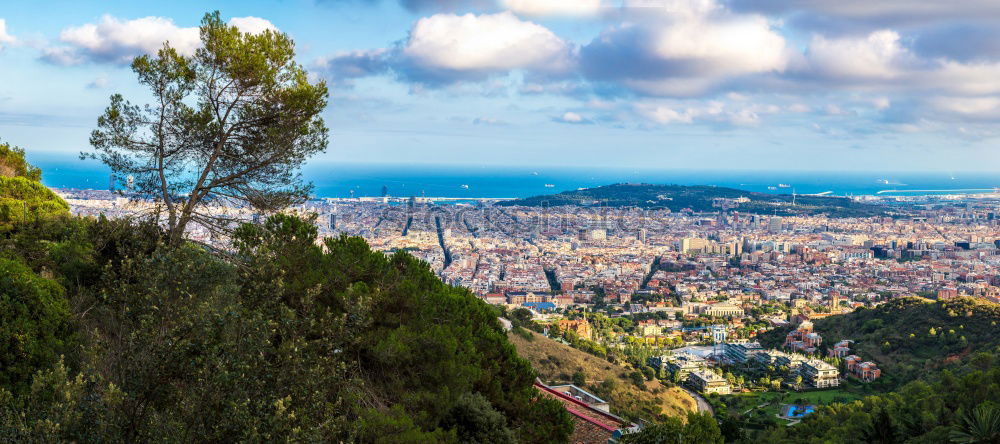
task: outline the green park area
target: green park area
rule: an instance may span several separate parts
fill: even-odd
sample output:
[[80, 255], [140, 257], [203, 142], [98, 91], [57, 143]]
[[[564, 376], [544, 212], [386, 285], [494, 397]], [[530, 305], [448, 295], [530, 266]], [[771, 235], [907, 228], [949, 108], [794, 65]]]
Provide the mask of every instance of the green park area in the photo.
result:
[[854, 385], [845, 385], [838, 388], [797, 392], [793, 391], [785, 391], [777, 392], [773, 391], [761, 392], [737, 393], [720, 397], [720, 401], [727, 406], [730, 414], [746, 418], [749, 422], [762, 424], [773, 423], [784, 424], [789, 422], [777, 417], [782, 407], [787, 404], [822, 406], [838, 403], [847, 403], [861, 399], [866, 395], [863, 387]]

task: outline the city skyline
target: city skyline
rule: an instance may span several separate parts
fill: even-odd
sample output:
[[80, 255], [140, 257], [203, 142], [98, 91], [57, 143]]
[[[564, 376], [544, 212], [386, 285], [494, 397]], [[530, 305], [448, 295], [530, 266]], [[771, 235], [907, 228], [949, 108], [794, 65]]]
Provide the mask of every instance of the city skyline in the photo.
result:
[[[990, 31], [1000, 20], [1000, 6], [982, 0], [937, 6], [897, 0], [869, 6], [866, 2], [665, 0], [583, 1], [536, 0], [454, 1], [381, 0], [327, 1], [304, 0], [283, 2], [225, 2], [214, 4], [225, 20], [251, 32], [273, 28], [289, 34], [297, 42], [298, 62], [330, 85], [331, 104], [323, 115], [332, 131], [331, 145], [315, 162], [647, 168], [695, 168], [803, 170], [994, 171], [1000, 100], [1000, 38]], [[112, 92], [143, 98], [126, 63], [133, 57], [156, 49], [165, 38], [184, 53], [197, 47], [197, 24], [207, 7], [196, 2], [148, 5], [94, 2], [50, 2], [43, 18], [34, 3], [12, 2], [0, 10], [0, 137], [33, 153], [72, 156], [89, 149], [87, 139]]]

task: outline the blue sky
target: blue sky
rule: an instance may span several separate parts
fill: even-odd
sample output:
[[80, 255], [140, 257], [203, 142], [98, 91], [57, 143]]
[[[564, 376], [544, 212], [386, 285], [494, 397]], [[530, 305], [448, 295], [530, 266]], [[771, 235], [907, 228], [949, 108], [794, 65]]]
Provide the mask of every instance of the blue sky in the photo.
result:
[[[996, 171], [1000, 155], [1000, 2], [989, 0], [942, 2], [899, 0], [292, 0], [212, 2], [225, 18], [251, 32], [268, 26], [290, 34], [297, 44], [299, 62], [331, 86], [331, 102], [324, 116], [332, 132], [330, 148], [316, 162], [733, 169]], [[88, 148], [88, 134], [114, 91], [138, 101], [145, 96], [126, 65], [129, 58], [158, 47], [163, 38], [188, 51], [197, 46], [195, 27], [208, 7], [205, 2], [6, 1], [0, 7], [0, 139], [25, 147], [35, 156], [73, 155]]]

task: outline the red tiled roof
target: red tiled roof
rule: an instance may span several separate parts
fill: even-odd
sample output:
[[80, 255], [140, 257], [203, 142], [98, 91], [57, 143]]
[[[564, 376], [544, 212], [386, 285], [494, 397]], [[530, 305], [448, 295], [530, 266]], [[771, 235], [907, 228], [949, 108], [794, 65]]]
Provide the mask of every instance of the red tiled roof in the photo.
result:
[[551, 389], [541, 384], [536, 382], [534, 387], [545, 395], [556, 399], [562, 402], [567, 411], [579, 418], [589, 423], [597, 426], [609, 432], [612, 432], [619, 429], [624, 421], [621, 418], [591, 407], [585, 403], [566, 394]]

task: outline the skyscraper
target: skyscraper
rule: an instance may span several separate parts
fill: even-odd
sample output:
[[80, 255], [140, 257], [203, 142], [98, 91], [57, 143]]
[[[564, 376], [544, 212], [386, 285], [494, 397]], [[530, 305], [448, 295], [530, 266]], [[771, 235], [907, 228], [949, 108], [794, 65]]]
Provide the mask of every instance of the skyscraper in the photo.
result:
[[774, 216], [769, 219], [768, 224], [768, 231], [772, 233], [779, 233], [782, 229], [782, 223], [781, 218], [777, 216]]

